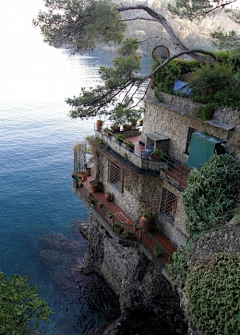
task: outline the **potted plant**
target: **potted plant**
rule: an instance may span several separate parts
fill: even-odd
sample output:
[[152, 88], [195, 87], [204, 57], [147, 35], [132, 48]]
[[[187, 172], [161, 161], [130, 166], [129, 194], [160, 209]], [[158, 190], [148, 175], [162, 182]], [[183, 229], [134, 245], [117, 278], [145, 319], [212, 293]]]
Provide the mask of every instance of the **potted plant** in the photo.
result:
[[131, 130], [132, 126], [131, 124], [123, 124], [123, 129], [124, 131], [129, 130]]
[[110, 192], [106, 192], [108, 193], [105, 193], [105, 198], [107, 202], [110, 202], [112, 200], [112, 196]]
[[117, 104], [113, 114], [110, 116], [109, 120], [110, 120], [120, 125], [125, 126], [123, 125], [128, 125], [131, 127], [130, 123], [133, 121], [138, 120], [141, 116], [143, 112], [143, 108], [138, 109], [134, 109], [133, 106], [134, 106], [134, 102], [132, 98], [127, 98], [122, 102]]
[[87, 179], [87, 175], [88, 175], [86, 170], [80, 170], [79, 173], [79, 177], [83, 180], [81, 181], [86, 181]]
[[119, 132], [120, 130], [120, 125], [117, 123], [113, 123], [115, 124], [111, 125], [111, 129], [113, 133]]
[[161, 257], [163, 256], [163, 252], [161, 248], [157, 245], [154, 247], [153, 253], [154, 251], [155, 256], [160, 258]]
[[107, 213], [107, 216], [110, 220], [113, 219], [113, 215], [109, 210]]
[[112, 135], [112, 131], [108, 128], [104, 128], [104, 132], [107, 136], [111, 136]]
[[102, 129], [103, 121], [104, 120], [97, 120], [96, 123], [96, 130], [100, 130], [99, 131]]
[[164, 155], [164, 151], [160, 149], [155, 149], [150, 155], [151, 159], [153, 160], [160, 161], [161, 159]]
[[135, 240], [137, 239], [137, 235], [136, 234], [133, 230], [127, 229], [126, 228], [122, 234], [123, 237], [127, 239]]
[[125, 139], [124, 135], [120, 134], [117, 134], [115, 137], [117, 142], [118, 141], [119, 143], [123, 143], [124, 137]]
[[145, 230], [150, 232], [151, 231], [155, 228], [154, 216], [153, 216], [151, 212], [144, 212], [142, 216], [139, 221], [140, 226], [145, 229]]
[[102, 208], [103, 207], [103, 203], [101, 202], [98, 203], [99, 208]]
[[123, 229], [120, 223], [118, 222], [114, 222], [113, 227], [115, 232], [116, 231], [118, 233], [122, 233], [123, 231]]
[[127, 148], [128, 149], [132, 152], [134, 152], [135, 145], [134, 145], [132, 141], [125, 141], [124, 143]]
[[132, 118], [131, 120], [130, 118], [131, 124], [132, 126], [136, 126], [137, 122], [137, 119], [136, 118]]

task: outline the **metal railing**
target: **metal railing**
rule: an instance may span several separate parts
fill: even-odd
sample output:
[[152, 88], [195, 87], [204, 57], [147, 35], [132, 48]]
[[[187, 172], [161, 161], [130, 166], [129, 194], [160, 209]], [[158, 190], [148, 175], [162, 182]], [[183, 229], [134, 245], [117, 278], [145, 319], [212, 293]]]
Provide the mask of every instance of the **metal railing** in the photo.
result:
[[130, 149], [121, 142], [118, 141], [118, 134], [116, 134], [109, 129], [109, 134], [105, 134], [103, 130], [100, 130], [101, 134], [120, 146], [124, 146], [125, 149], [129, 151], [133, 154], [141, 159], [144, 163], [144, 169], [156, 171], [159, 171], [161, 179], [169, 180], [177, 189], [184, 190], [187, 186], [187, 178], [189, 171], [190, 173], [190, 168], [171, 157], [166, 153], [164, 153], [164, 157], [159, 160], [152, 159], [150, 153], [143, 149], [141, 152], [134, 149]]
[[79, 181], [79, 190], [81, 194], [85, 199], [89, 207], [92, 207], [100, 216], [112, 231], [121, 239], [128, 240], [128, 241], [137, 242], [142, 244], [144, 248], [151, 252], [160, 263], [164, 267], [169, 261], [171, 254], [163, 245], [148, 232], [143, 228], [136, 223], [130, 224], [122, 221], [117, 218], [105, 204], [80, 181], [75, 178], [78, 183]]

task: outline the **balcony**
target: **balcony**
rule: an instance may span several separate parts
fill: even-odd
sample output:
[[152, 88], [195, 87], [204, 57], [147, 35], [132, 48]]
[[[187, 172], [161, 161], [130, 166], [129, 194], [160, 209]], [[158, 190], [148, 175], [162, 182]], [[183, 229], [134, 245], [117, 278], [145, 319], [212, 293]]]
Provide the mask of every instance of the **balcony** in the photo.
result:
[[[168, 238], [157, 229], [155, 229], [150, 233], [145, 230], [132, 220], [132, 218], [113, 202], [107, 202], [105, 198], [105, 194], [101, 192], [92, 193], [90, 186], [91, 176], [87, 178], [87, 180], [83, 182], [74, 174], [74, 191], [86, 205], [97, 213], [102, 220], [103, 225], [109, 233], [119, 239], [120, 243], [125, 244], [137, 243], [143, 247], [143, 251], [152, 259], [158, 262], [159, 266], [165, 267], [170, 260], [171, 255], [176, 251], [176, 249]], [[156, 256], [156, 249], [160, 250], [160, 255]]]
[[163, 158], [159, 161], [151, 159], [150, 155], [145, 151], [145, 146], [139, 143], [140, 139], [140, 135], [138, 130], [136, 127], [135, 136], [130, 136], [134, 133], [132, 132], [125, 131], [119, 132], [125, 136], [125, 140], [130, 141], [134, 144], [134, 150], [129, 149], [125, 144], [118, 141], [117, 138], [118, 134], [110, 132], [111, 133], [106, 133], [102, 130], [95, 130], [95, 136], [103, 141], [103, 143], [117, 153], [126, 160], [130, 162], [139, 168], [145, 171], [153, 171], [155, 176], [158, 172], [162, 179], [166, 180], [175, 187], [181, 191], [183, 191], [187, 186], [187, 179], [188, 175], [191, 170], [189, 167], [182, 164], [176, 160], [165, 153]]

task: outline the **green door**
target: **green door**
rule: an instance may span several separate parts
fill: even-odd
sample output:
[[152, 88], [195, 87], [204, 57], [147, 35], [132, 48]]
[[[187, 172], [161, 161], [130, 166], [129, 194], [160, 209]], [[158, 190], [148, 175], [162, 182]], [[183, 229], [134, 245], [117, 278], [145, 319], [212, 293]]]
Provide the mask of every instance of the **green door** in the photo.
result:
[[211, 157], [214, 153], [216, 148], [216, 145], [223, 142], [222, 140], [207, 134], [205, 134], [198, 132], [194, 132], [192, 135], [189, 154], [188, 163], [189, 166], [192, 167], [200, 168], [204, 163], [208, 162]]

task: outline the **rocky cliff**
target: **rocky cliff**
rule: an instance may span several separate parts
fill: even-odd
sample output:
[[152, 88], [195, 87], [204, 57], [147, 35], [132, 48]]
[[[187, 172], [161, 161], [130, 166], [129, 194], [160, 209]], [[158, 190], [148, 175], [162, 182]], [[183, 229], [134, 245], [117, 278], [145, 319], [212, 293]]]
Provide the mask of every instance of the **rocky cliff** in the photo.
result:
[[88, 233], [89, 246], [85, 256], [85, 260], [89, 268], [101, 274], [119, 297], [121, 312], [121, 317], [113, 324], [108, 327], [103, 334], [129, 334], [163, 334], [186, 334], [186, 327], [183, 314], [180, 309], [180, 302], [179, 295], [172, 288], [171, 284], [164, 275], [164, 270], [149, 259], [141, 250], [138, 244], [133, 242], [125, 242], [119, 241], [117, 237], [112, 236], [101, 224], [99, 218], [92, 213]]

